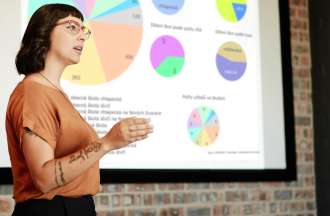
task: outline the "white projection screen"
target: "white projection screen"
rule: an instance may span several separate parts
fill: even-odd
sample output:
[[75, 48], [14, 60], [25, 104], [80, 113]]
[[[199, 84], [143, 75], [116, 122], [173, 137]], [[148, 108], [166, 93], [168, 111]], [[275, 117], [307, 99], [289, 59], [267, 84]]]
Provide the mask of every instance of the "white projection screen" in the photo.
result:
[[131, 116], [146, 117], [150, 118], [155, 131], [145, 140], [131, 144], [125, 148], [111, 152], [100, 159], [101, 177], [102, 182], [177, 182], [294, 180], [296, 176], [292, 81], [289, 17], [288, 1], [278, 0], [125, 0], [46, 0], [14, 0], [3, 3], [0, 9], [2, 16], [1, 23], [2, 27], [0, 57], [3, 75], [1, 80], [0, 133], [0, 181], [5, 184], [12, 183], [5, 128], [6, 107], [11, 91], [22, 78], [17, 73], [14, 62], [24, 30], [31, 15], [37, 8], [46, 3], [63, 3], [76, 6], [84, 15], [86, 24], [92, 31], [91, 38], [86, 42], [80, 63], [66, 68], [61, 81], [62, 86], [79, 112], [95, 129], [101, 137], [120, 119]]

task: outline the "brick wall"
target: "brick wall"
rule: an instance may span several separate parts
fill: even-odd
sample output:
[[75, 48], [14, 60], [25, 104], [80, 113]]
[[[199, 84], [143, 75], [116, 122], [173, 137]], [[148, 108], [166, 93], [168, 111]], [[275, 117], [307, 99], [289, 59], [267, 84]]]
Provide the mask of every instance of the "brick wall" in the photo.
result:
[[[291, 38], [292, 44], [292, 59], [294, 79], [294, 97], [296, 128], [296, 139], [298, 178], [297, 182], [239, 183], [214, 183], [186, 184], [135, 184], [103, 185], [102, 190], [95, 198], [98, 216], [151, 216], [155, 215], [168, 216], [184, 215], [195, 216], [243, 215], [316, 215], [314, 163], [312, 106], [311, 93], [311, 65], [309, 35], [308, 6], [308, 0], [290, 0], [291, 26], [292, 34]], [[12, 186], [0, 186], [0, 216], [9, 216], [14, 204], [11, 198]]]

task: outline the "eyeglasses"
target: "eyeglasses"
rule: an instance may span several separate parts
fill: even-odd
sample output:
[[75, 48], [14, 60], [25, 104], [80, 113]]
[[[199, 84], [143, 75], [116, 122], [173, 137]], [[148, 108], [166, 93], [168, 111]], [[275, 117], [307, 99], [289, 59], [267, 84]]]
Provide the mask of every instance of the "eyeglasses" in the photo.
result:
[[81, 26], [77, 21], [71, 20], [65, 20], [67, 21], [60, 22], [55, 25], [55, 26], [59, 25], [68, 24], [66, 28], [74, 35], [77, 35], [80, 31], [80, 30], [82, 31], [84, 35], [86, 40], [90, 38], [91, 33], [90, 29], [89, 29], [85, 26]]

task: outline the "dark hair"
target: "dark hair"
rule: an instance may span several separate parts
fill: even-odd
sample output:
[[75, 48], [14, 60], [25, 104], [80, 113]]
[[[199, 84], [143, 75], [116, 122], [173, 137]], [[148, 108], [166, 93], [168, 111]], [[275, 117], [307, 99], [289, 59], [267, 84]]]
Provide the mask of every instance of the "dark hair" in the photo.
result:
[[50, 40], [50, 35], [57, 22], [57, 21], [70, 15], [78, 18], [83, 21], [84, 19], [82, 14], [79, 10], [72, 6], [64, 4], [46, 4], [38, 9], [31, 17], [25, 32], [22, 40], [20, 49], [17, 55], [15, 60], [16, 66], [18, 73], [26, 75], [34, 73], [43, 70], [45, 65], [45, 59], [46, 55], [49, 50], [51, 41]]

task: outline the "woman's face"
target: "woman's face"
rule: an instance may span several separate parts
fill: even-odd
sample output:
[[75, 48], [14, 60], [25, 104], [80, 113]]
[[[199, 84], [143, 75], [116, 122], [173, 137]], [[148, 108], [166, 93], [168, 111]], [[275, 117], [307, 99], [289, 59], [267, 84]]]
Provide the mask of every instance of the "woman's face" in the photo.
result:
[[[83, 49], [85, 39], [86, 41], [86, 36], [81, 29], [83, 25], [82, 21], [78, 17], [69, 16], [68, 17], [58, 20], [57, 24], [54, 28], [51, 34], [50, 38], [51, 44], [48, 53], [52, 58], [56, 58], [66, 66], [69, 65], [78, 63]], [[73, 29], [77, 27], [79, 29]]]

